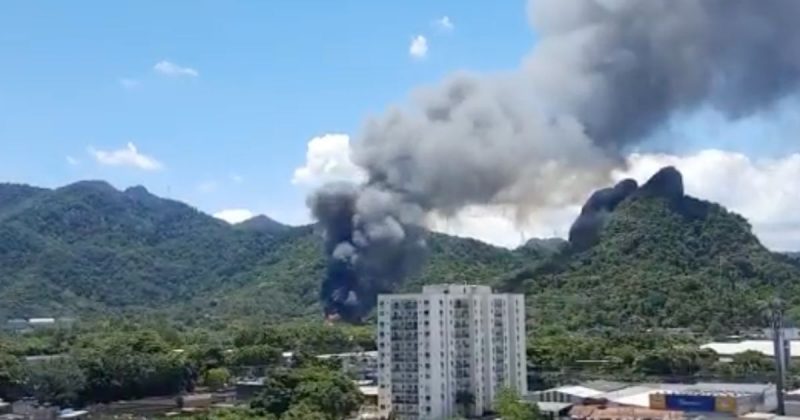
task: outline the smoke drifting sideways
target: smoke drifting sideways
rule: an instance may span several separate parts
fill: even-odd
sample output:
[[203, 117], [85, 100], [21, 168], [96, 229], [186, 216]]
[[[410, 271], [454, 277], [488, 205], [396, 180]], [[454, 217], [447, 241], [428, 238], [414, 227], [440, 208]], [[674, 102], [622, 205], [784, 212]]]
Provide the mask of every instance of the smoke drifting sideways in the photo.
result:
[[611, 170], [623, 164], [622, 156], [668, 122], [702, 107], [710, 107], [733, 119], [771, 110], [780, 100], [797, 93], [800, 76], [800, 27], [795, 21], [800, 14], [800, 2], [793, 0], [587, 0], [582, 1], [538, 0], [529, 2], [528, 15], [538, 40], [517, 70], [489, 75], [458, 73], [439, 84], [414, 91], [408, 102], [367, 120], [353, 147], [352, 158], [369, 176], [363, 185], [328, 184], [317, 190], [307, 202], [324, 230], [329, 266], [321, 291], [326, 313], [356, 322], [373, 308], [377, 293], [390, 290], [419, 267], [424, 255], [426, 218], [433, 213], [448, 216], [469, 205], [496, 204], [512, 207], [521, 221], [538, 208], [578, 202], [594, 188], [609, 182]]

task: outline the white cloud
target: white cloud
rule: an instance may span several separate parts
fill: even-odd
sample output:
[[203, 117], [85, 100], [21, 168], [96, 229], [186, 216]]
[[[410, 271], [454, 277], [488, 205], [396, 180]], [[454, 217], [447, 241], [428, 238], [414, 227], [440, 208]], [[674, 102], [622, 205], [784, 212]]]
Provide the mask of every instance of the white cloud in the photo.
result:
[[[662, 167], [669, 165], [675, 166], [683, 175], [685, 190], [691, 196], [718, 203], [748, 219], [757, 235], [764, 245], [773, 250], [800, 250], [800, 181], [800, 154], [793, 154], [777, 159], [752, 159], [743, 154], [718, 150], [704, 150], [697, 153], [683, 156], [664, 154], [631, 154], [627, 159], [627, 169], [614, 172], [613, 179], [618, 180], [629, 177], [643, 183]], [[563, 206], [540, 209], [520, 219], [511, 208], [496, 206], [471, 206], [450, 217], [434, 214], [428, 218], [429, 227], [433, 230], [458, 236], [470, 237], [494, 244], [512, 248], [533, 237], [567, 237], [569, 228], [579, 213], [582, 201]], [[296, 170], [292, 182], [299, 185], [316, 186], [329, 181], [344, 180], [357, 182], [365, 180], [364, 172], [351, 162], [349, 139], [346, 135], [331, 134], [315, 138], [309, 142], [306, 164]]]
[[72, 166], [76, 166], [80, 165], [80, 161], [77, 159], [73, 157], [68, 155], [66, 158], [67, 163]]
[[124, 89], [129, 90], [133, 90], [138, 88], [141, 86], [141, 82], [137, 80], [128, 78], [119, 78], [119, 83]]
[[124, 148], [116, 150], [111, 150], [107, 151], [94, 149], [93, 147], [89, 147], [88, 152], [98, 163], [108, 166], [123, 166], [132, 167], [148, 171], [155, 171], [163, 168], [163, 164], [154, 158], [150, 156], [140, 153], [134, 143], [130, 142]]
[[305, 164], [294, 171], [292, 184], [313, 187], [332, 181], [344, 181], [359, 182], [365, 180], [365, 175], [362, 169], [355, 165], [350, 158], [350, 149], [349, 136], [345, 134], [326, 134], [310, 140], [308, 144]]
[[422, 35], [418, 35], [412, 39], [409, 49], [409, 53], [412, 57], [417, 59], [421, 59], [426, 57], [428, 52], [428, 45], [426, 37]]
[[153, 70], [163, 75], [173, 77], [198, 77], [199, 73], [196, 69], [189, 67], [184, 67], [174, 63], [166, 60], [162, 60], [154, 65]]
[[234, 183], [236, 184], [240, 184], [244, 182], [244, 177], [238, 174], [234, 173], [233, 173], [229, 175], [229, 179]]
[[452, 31], [455, 27], [453, 23], [449, 17], [448, 16], [444, 16], [434, 21], [434, 26], [435, 26], [440, 30], [446, 32]]
[[686, 193], [695, 197], [719, 203], [749, 220], [759, 238], [767, 247], [777, 250], [800, 250], [800, 182], [800, 154], [793, 154], [777, 159], [764, 159], [754, 160], [743, 154], [718, 150], [705, 150], [691, 155], [679, 156], [660, 154], [633, 154], [627, 158], [629, 169], [615, 173], [615, 178], [631, 177], [642, 183], [662, 166], [673, 165], [683, 174]]
[[214, 217], [225, 221], [231, 224], [234, 224], [242, 222], [257, 215], [251, 211], [247, 209], [226, 209], [213, 214]]
[[512, 208], [497, 206], [471, 206], [461, 211], [453, 217], [447, 218], [437, 215], [433, 215], [428, 218], [428, 225], [432, 230], [456, 236], [475, 238], [488, 243], [510, 248], [514, 248], [533, 238], [567, 237], [569, 227], [580, 212], [580, 205], [573, 205], [556, 208], [540, 209], [528, 215], [521, 220], [517, 219]]

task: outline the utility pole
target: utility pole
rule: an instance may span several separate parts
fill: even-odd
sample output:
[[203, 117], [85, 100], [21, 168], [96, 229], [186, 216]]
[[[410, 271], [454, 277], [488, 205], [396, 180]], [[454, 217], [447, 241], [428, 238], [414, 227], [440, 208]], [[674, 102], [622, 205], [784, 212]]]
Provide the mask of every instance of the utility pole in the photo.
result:
[[781, 416], [785, 415], [784, 394], [784, 386], [788, 355], [786, 351], [786, 343], [784, 331], [783, 312], [782, 308], [779, 302], [773, 302], [770, 309], [771, 326], [774, 350], [774, 355], [776, 370], [776, 383], [777, 405], [776, 413]]

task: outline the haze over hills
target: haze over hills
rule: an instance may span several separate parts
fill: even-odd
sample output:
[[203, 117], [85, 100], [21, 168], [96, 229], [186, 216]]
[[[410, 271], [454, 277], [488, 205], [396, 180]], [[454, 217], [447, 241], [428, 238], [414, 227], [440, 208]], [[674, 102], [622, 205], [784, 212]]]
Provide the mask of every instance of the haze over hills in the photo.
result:
[[[101, 181], [84, 181], [53, 190], [6, 184], [0, 185], [0, 318], [69, 315], [88, 316], [123, 312], [138, 313], [159, 312], [189, 320], [198, 316], [245, 317], [273, 320], [321, 317], [320, 283], [327, 267], [317, 226], [288, 227], [263, 216], [232, 226], [177, 201], [158, 198], [140, 186], [120, 191]], [[765, 249], [754, 236], [747, 221], [715, 204], [684, 196], [678, 171], [664, 170], [646, 185], [632, 189], [612, 206], [596, 204], [609, 193], [600, 191], [584, 207], [593, 224], [592, 241], [536, 239], [513, 251], [473, 240], [429, 233], [427, 262], [398, 289], [412, 291], [429, 282], [481, 282], [509, 291], [523, 291], [529, 296], [530, 314], [538, 325], [560, 325], [573, 329], [608, 326], [667, 327], [687, 326], [703, 330], [760, 325], [759, 310], [761, 303], [777, 294], [791, 305], [790, 315], [800, 315], [800, 263]]]

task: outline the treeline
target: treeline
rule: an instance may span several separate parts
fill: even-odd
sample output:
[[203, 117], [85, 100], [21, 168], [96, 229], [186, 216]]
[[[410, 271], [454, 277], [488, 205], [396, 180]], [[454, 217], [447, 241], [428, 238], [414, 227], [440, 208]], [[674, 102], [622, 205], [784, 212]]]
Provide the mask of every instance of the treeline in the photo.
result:
[[289, 370], [277, 364], [270, 366], [265, 378], [264, 390], [246, 406], [233, 409], [218, 410], [197, 414], [190, 414], [185, 417], [200, 420], [266, 419], [277, 420], [337, 420], [346, 418], [359, 409], [364, 399], [352, 379], [345, 375], [337, 364], [312, 357], [299, 356]]
[[[757, 352], [746, 352], [736, 355], [730, 361], [720, 361], [718, 354], [709, 349], [701, 349], [699, 341], [694, 336], [677, 333], [650, 331], [627, 331], [611, 330], [577, 333], [570, 333], [559, 328], [544, 328], [536, 336], [529, 339], [527, 349], [529, 366], [537, 373], [536, 380], [530, 387], [544, 388], [591, 379], [607, 379], [637, 382], [655, 381], [688, 382], [709, 380], [739, 382], [770, 382], [774, 380], [774, 365], [770, 359]], [[792, 379], [800, 374], [800, 370], [789, 372]]]
[[221, 330], [171, 327], [161, 322], [145, 323], [115, 321], [82, 326], [71, 329], [57, 329], [37, 331], [31, 333], [0, 336], [0, 399], [13, 400], [25, 397], [35, 397], [38, 401], [62, 405], [80, 406], [92, 403], [134, 399], [151, 396], [175, 395], [192, 391], [198, 386], [217, 388], [225, 386], [236, 372], [246, 372], [249, 367], [258, 367], [262, 373], [283, 365], [282, 351], [293, 351], [297, 360], [314, 359], [313, 354], [374, 349], [374, 340], [370, 329], [347, 326], [326, 326], [319, 323], [305, 323], [278, 325], [240, 325]]

